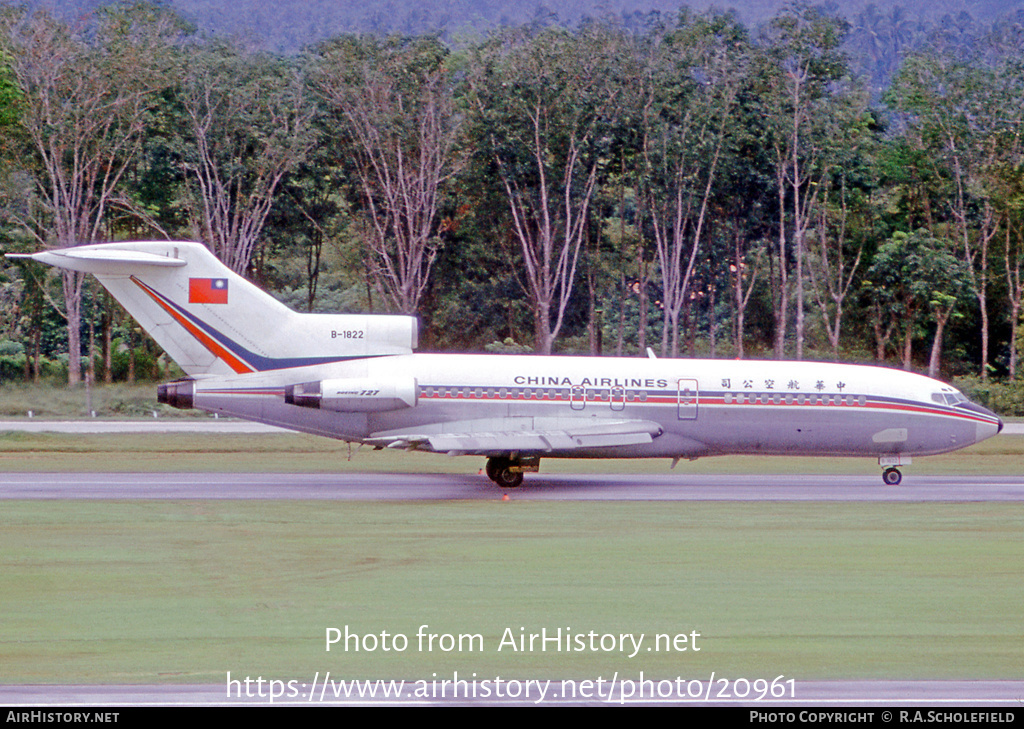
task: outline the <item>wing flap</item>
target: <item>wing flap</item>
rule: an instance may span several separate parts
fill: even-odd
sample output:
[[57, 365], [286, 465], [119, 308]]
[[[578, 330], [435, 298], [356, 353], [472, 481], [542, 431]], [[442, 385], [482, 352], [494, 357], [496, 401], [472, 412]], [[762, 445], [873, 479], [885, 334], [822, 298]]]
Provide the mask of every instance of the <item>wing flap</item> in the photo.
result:
[[514, 433], [464, 434], [452, 434], [427, 438], [431, 450], [442, 452], [457, 451], [469, 453], [502, 451], [509, 450], [533, 452], [545, 452], [643, 444], [652, 442], [652, 436], [647, 433], [609, 435], [575, 435], [568, 433], [549, 432], [541, 433]]
[[[555, 424], [541, 422], [529, 427], [527, 421], [543, 419], [509, 418], [502, 424], [492, 420], [480, 422], [489, 426], [488, 430], [463, 427], [457, 432], [432, 432], [398, 433], [381, 434], [366, 441], [388, 447], [418, 448], [439, 452], [456, 452], [468, 454], [482, 454], [512, 451], [539, 453], [581, 450], [593, 448], [650, 444], [663, 430], [658, 424], [650, 421], [630, 420], [575, 421], [563, 419], [557, 424], [568, 427], [542, 427]], [[501, 429], [493, 427], [499, 424], [509, 426]]]

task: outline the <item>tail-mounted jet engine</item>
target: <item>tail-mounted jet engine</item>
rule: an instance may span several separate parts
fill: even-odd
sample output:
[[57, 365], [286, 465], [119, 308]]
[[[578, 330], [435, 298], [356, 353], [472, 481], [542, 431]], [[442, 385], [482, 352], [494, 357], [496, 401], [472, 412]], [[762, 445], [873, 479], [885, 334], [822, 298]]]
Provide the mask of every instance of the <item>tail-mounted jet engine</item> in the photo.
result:
[[178, 409], [192, 409], [194, 406], [195, 382], [193, 379], [184, 379], [174, 381], [169, 383], [158, 385], [157, 392], [157, 399], [159, 403], [167, 404]]
[[285, 387], [285, 402], [297, 406], [340, 412], [383, 412], [415, 407], [417, 403], [418, 389], [415, 378], [398, 378], [389, 380], [359, 379], [338, 379], [296, 384]]

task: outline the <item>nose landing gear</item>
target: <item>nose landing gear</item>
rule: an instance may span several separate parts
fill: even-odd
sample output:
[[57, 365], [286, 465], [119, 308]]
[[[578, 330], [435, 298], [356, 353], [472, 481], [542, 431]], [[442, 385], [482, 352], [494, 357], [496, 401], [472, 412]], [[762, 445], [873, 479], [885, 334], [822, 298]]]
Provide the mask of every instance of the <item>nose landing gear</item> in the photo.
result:
[[878, 459], [879, 464], [884, 470], [882, 474], [882, 480], [886, 485], [895, 486], [900, 484], [903, 476], [897, 466], [910, 465], [912, 461], [910, 457], [898, 454], [894, 455], [880, 456]]
[[882, 477], [883, 481], [886, 485], [899, 485], [902, 479], [902, 475], [898, 468], [890, 467], [883, 471]]

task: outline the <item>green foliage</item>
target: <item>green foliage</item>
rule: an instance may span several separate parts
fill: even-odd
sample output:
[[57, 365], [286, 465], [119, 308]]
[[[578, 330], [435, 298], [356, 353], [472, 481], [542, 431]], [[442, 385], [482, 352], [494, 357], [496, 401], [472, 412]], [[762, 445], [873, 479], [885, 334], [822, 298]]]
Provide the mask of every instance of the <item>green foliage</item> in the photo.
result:
[[496, 341], [489, 344], [485, 345], [484, 350], [496, 354], [528, 354], [532, 352], [532, 348], [515, 342], [511, 337], [508, 337], [501, 342]]
[[995, 378], [982, 379], [976, 376], [962, 376], [953, 380], [953, 384], [963, 392], [971, 400], [986, 407], [1003, 416], [1018, 417], [1024, 417], [1024, 380], [994, 379]]
[[0, 57], [0, 134], [7, 134], [20, 120], [21, 112], [24, 96], [11, 70], [10, 65], [4, 58]]
[[343, 37], [318, 47], [310, 60], [310, 85], [324, 106], [324, 119], [332, 122], [340, 139], [331, 145], [330, 165], [351, 168], [352, 185], [345, 187], [351, 208], [358, 213], [352, 225], [365, 246], [367, 266], [377, 289], [391, 311], [414, 314], [429, 284], [430, 272], [447, 231], [439, 215], [445, 186], [462, 165], [463, 155], [456, 150], [461, 138], [461, 118], [454, 110], [454, 81], [447, 63], [449, 51], [434, 37], [404, 38]]
[[7, 340], [0, 340], [0, 356], [5, 356], [20, 355], [24, 353], [24, 345], [18, 342]]
[[13, 380], [24, 376], [25, 355], [21, 353], [15, 355], [7, 354], [0, 354], [0, 381]]
[[174, 152], [179, 155], [186, 182], [181, 199], [187, 210], [190, 227], [228, 267], [241, 274], [247, 270], [258, 247], [260, 236], [283, 176], [303, 162], [316, 141], [315, 130], [311, 123], [314, 110], [292, 60], [249, 50], [239, 44], [216, 39], [192, 46], [181, 72], [177, 102], [180, 106], [179, 124], [174, 130]]
[[878, 248], [872, 264], [870, 284], [878, 291], [887, 294], [906, 315], [923, 311], [947, 308], [962, 300], [967, 292], [965, 264], [954, 255], [947, 242], [932, 238], [924, 229], [909, 233], [898, 231]]
[[[26, 362], [27, 355], [23, 353], [0, 355], [0, 382], [7, 386], [11, 383], [25, 382]], [[65, 355], [63, 358], [52, 359], [47, 357], [40, 357], [40, 377], [46, 380], [59, 382], [65, 380], [67, 376], [67, 359]], [[31, 360], [28, 366], [31, 367]]]
[[[136, 114], [112, 116], [110, 140], [132, 143], [103, 158], [116, 179], [91, 219], [93, 233], [72, 238], [198, 237], [297, 310], [413, 310], [421, 317], [424, 349], [479, 350], [511, 338], [515, 345], [588, 352], [601, 334], [605, 352], [637, 353], [665, 332], [695, 353], [765, 352], [779, 332], [791, 331], [798, 291], [807, 299], [806, 352], [832, 357], [859, 358], [873, 339], [882, 358], [909, 351], [945, 330], [951, 372], [973, 370], [986, 353], [1001, 375], [1013, 326], [1006, 317], [1024, 222], [1020, 184], [1024, 62], [1012, 24], [1001, 24], [987, 38], [978, 24], [947, 25], [927, 53], [921, 50], [929, 28], [900, 14], [867, 10], [851, 23], [804, 4], [787, 7], [754, 36], [735, 14], [688, 12], [559, 26], [549, 17], [455, 44], [439, 34], [349, 35], [332, 38], [293, 58], [257, 50], [245, 43], [188, 38], [194, 29], [166, 14], [166, 4], [110, 7], [76, 25], [51, 16], [4, 13], [8, 49], [31, 29], [41, 34], [21, 55], [9, 51], [0, 64], [0, 135], [5, 140], [0, 210], [18, 229], [0, 229], [5, 249], [32, 250], [54, 238], [59, 210], [42, 164], [45, 146], [30, 143], [33, 110], [43, 109], [42, 86], [14, 73], [27, 55], [69, 43], [86, 54], [54, 76], [70, 89], [111, 78], [146, 98]], [[393, 209], [381, 178], [366, 173], [385, 157], [358, 154], [353, 102], [371, 100], [372, 124], [362, 126], [404, 171], [422, 166], [422, 106], [438, 98], [454, 161], [420, 210], [421, 261], [402, 305], [384, 283], [388, 259], [408, 264], [396, 244], [416, 216], [398, 213], [375, 234], [374, 210]], [[0, 336], [55, 362], [73, 337], [56, 311], [68, 312], [59, 279], [18, 263], [0, 279]], [[160, 371], [160, 356], [118, 312], [86, 289], [76, 337], [119, 337], [138, 353], [136, 376]], [[885, 80], [896, 74], [886, 108], [868, 106], [869, 92], [852, 80], [850, 51], [874, 57]], [[658, 258], [656, 241], [674, 222], [681, 250], [697, 255]], [[979, 297], [988, 295], [992, 353], [979, 352]], [[60, 112], [95, 119], [103, 113], [84, 103], [64, 103]], [[111, 355], [116, 377], [126, 377], [126, 352]], [[424, 93], [439, 78], [447, 85], [444, 97]], [[992, 240], [983, 272], [978, 244]], [[60, 53], [42, 52], [37, 63], [60, 61]], [[12, 358], [3, 376], [24, 377]], [[52, 129], [76, 126], [54, 114]], [[836, 300], [842, 286], [862, 296]]]

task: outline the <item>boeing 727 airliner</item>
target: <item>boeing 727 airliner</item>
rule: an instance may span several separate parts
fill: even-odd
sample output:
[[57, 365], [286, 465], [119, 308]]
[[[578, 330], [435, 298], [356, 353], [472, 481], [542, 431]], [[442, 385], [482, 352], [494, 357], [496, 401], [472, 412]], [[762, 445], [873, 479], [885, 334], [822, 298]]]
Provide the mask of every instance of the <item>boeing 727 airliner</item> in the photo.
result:
[[852, 456], [878, 458], [885, 484], [900, 484], [899, 466], [911, 463], [911, 457], [953, 451], [992, 437], [1002, 429], [1002, 420], [945, 383], [912, 373], [870, 366], [808, 362], [437, 354], [416, 354], [417, 321], [410, 316], [295, 313], [222, 264], [204, 245], [192, 242], [120, 242], [46, 251], [28, 257], [55, 266], [93, 274], [183, 369], [187, 378], [159, 386], [158, 400], [176, 407], [200, 409], [372, 446], [487, 457], [486, 474], [501, 487], [519, 487], [524, 473], [538, 470], [540, 458], [670, 458], [674, 460], [733, 454]]

